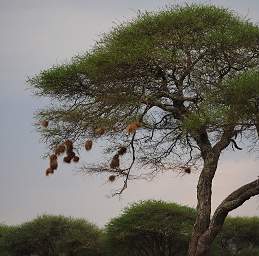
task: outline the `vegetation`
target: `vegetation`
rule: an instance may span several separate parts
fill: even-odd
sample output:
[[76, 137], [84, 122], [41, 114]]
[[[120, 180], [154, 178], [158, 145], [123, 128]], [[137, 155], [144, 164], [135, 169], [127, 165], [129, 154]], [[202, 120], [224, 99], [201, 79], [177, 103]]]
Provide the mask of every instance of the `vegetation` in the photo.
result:
[[[143, 201], [132, 205], [124, 210], [121, 216], [113, 219], [108, 223], [105, 230], [106, 236], [106, 242], [105, 246], [109, 252], [109, 255], [122, 256], [132, 255], [137, 256], [157, 255], [166, 256], [176, 255], [185, 256], [188, 250], [188, 242], [191, 236], [192, 228], [195, 221], [196, 213], [194, 209], [185, 206], [181, 206], [176, 204], [159, 201]], [[212, 246], [212, 256], [233, 256], [237, 255], [244, 256], [258, 256], [259, 246], [258, 234], [259, 230], [259, 217], [228, 217], [220, 234]]]
[[0, 255], [3, 256], [10, 256], [10, 254], [8, 254], [6, 246], [6, 241], [5, 243], [6, 238], [5, 238], [8, 233], [13, 231], [13, 227], [7, 225], [1, 224], [0, 225]]
[[[195, 221], [196, 215], [196, 211], [191, 208], [161, 201], [156, 201], [152, 200], [135, 203], [126, 208], [121, 215], [111, 220], [102, 231], [95, 226], [82, 219], [67, 218], [62, 216], [54, 216], [44, 215], [33, 220], [17, 226], [0, 225], [0, 250], [1, 256], [25, 256], [35, 255], [39, 256], [43, 255], [48, 256], [155, 256], [159, 255], [164, 256], [186, 256], [188, 249], [188, 242], [192, 233], [192, 227]], [[212, 255], [216, 256], [220, 255], [225, 256], [257, 256], [259, 249], [259, 217], [254, 217], [250, 218], [246, 217], [228, 217], [222, 230], [212, 246]]]
[[71, 256], [84, 256], [82, 255], [96, 256], [100, 255], [101, 247], [100, 243], [101, 235], [101, 231], [95, 226], [82, 219], [74, 219], [61, 216], [52, 216], [44, 215], [37, 218], [32, 221], [10, 228], [10, 230], [4, 234], [3, 239], [4, 247], [7, 255], [14, 256], [26, 256], [30, 255], [47, 256], [54, 256], [58, 255]]
[[254, 256], [259, 255], [259, 217], [230, 217], [232, 218], [227, 218], [222, 231], [219, 235], [217, 242], [220, 249], [218, 252], [219, 255], [233, 256], [235, 255], [250, 256]]
[[125, 209], [123, 213], [120, 217], [115, 218], [106, 226], [107, 246], [109, 249], [110, 255], [119, 256], [125, 256], [130, 255], [143, 256], [150, 255], [148, 256], [187, 255], [188, 243], [190, 237], [193, 224], [195, 220], [195, 210], [193, 209], [175, 204], [171, 204], [159, 201], [146, 201], [134, 204], [130, 207]]
[[[174, 7], [159, 12], [142, 14], [134, 20], [116, 27], [99, 41], [93, 49], [84, 55], [74, 57], [70, 63], [62, 64], [43, 71], [28, 81], [38, 95], [50, 97], [54, 105], [38, 113], [38, 120], [50, 121], [40, 129], [44, 141], [48, 143], [52, 151], [59, 144], [69, 140], [78, 145], [86, 140], [96, 140], [101, 136], [109, 138], [110, 144], [106, 152], [109, 156], [104, 158], [104, 162], [84, 168], [87, 173], [107, 173], [110, 181], [120, 178], [124, 179], [122, 187], [117, 193], [121, 193], [127, 186], [128, 180], [136, 178], [134, 169], [150, 170], [149, 175], [143, 170], [143, 174], [153, 176], [160, 170], [179, 170], [189, 174], [194, 166], [202, 166], [197, 188], [197, 214], [189, 246], [188, 256], [204, 256], [209, 254], [211, 246], [221, 229], [228, 213], [259, 193], [258, 176], [254, 181], [239, 188], [222, 201], [211, 217], [212, 182], [217, 170], [218, 162], [223, 151], [232, 147], [239, 150], [238, 139], [242, 136], [248, 136], [252, 139], [246, 141], [248, 147], [258, 139], [259, 127], [259, 27], [228, 10], [212, 6], [192, 5], [184, 7]], [[133, 162], [126, 161], [125, 165], [121, 164], [122, 156], [117, 150], [123, 145]], [[52, 174], [57, 167], [55, 155], [49, 169], [46, 174]], [[70, 144], [65, 161], [70, 162], [74, 155]], [[108, 157], [112, 159], [111, 164], [107, 164]]]

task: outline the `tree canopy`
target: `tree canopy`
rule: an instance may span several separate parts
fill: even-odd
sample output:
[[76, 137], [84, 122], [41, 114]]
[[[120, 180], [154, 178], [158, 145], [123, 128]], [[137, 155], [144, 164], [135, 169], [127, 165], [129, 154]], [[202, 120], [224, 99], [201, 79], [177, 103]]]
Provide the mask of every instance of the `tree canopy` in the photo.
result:
[[[170, 8], [156, 12], [140, 14], [136, 19], [117, 26], [98, 41], [93, 49], [83, 55], [76, 56], [68, 63], [57, 65], [29, 79], [30, 84], [38, 95], [51, 97], [53, 105], [38, 113], [38, 119], [50, 122], [40, 129], [44, 141], [48, 143], [51, 150], [61, 143], [67, 142], [67, 158], [63, 160], [68, 163], [75, 156], [71, 142], [78, 146], [87, 139], [86, 150], [92, 149], [88, 142], [96, 141], [100, 136], [109, 138], [106, 151], [110, 159], [111, 151], [115, 153], [109, 165], [108, 158], [94, 166], [86, 166], [85, 170], [89, 173], [98, 172], [109, 173], [111, 182], [119, 177], [124, 177], [124, 184], [119, 194], [126, 188], [128, 179], [139, 177], [139, 171], [134, 174], [133, 169], [144, 169], [149, 171], [143, 174], [153, 176], [160, 170], [179, 170], [190, 174], [194, 166], [200, 166], [201, 172], [197, 189], [197, 217], [188, 255], [207, 255], [211, 243], [221, 228], [228, 212], [238, 207], [251, 197], [259, 193], [258, 179], [238, 189], [223, 201], [211, 218], [211, 205], [212, 183], [221, 153], [231, 145], [236, 149], [241, 149], [238, 145], [238, 139], [244, 135], [248, 135], [252, 146], [257, 140], [259, 128], [259, 69], [259, 27], [226, 9], [213, 6], [191, 5]], [[57, 167], [56, 156], [53, 156], [47, 173], [53, 173]], [[132, 162], [128, 161], [131, 153]]]
[[[257, 26], [241, 19], [228, 10], [211, 6], [194, 6], [167, 9], [158, 13], [144, 13], [134, 20], [116, 27], [102, 38], [92, 50], [81, 56], [76, 56], [68, 63], [59, 65], [43, 71], [38, 75], [29, 79], [29, 83], [35, 88], [36, 94], [50, 97], [58, 103], [39, 113], [38, 118], [50, 120], [50, 127], [41, 130], [43, 137], [49, 144], [52, 149], [66, 139], [81, 143], [87, 138], [97, 138], [96, 129], [104, 127], [106, 136], [112, 136], [117, 145], [126, 144], [129, 137], [125, 132], [125, 128], [134, 121], [141, 121], [141, 133], [136, 144], [143, 150], [138, 150], [137, 160], [152, 167], [164, 167], [165, 162], [171, 166], [177, 162], [182, 165], [188, 161], [183, 157], [184, 153], [191, 153], [194, 157], [199, 157], [192, 138], [196, 130], [202, 127], [213, 135], [215, 131], [220, 135], [225, 127], [231, 124], [238, 125], [240, 120], [232, 120], [241, 116], [233, 113], [233, 104], [237, 105], [237, 110], [247, 111], [249, 125], [256, 119], [250, 114], [250, 110], [243, 106], [244, 100], [253, 105], [258, 93], [258, 71], [254, 68], [258, 67], [258, 44], [259, 30]], [[219, 136], [211, 136], [215, 141]], [[252, 78], [253, 84], [249, 84]], [[253, 108], [254, 113], [258, 110]]]
[[111, 220], [106, 227], [106, 243], [111, 255], [134, 255], [139, 256], [154, 255], [186, 255], [188, 246], [188, 241], [191, 235], [192, 226], [195, 220], [195, 210], [191, 208], [186, 207], [175, 204], [166, 203], [161, 201], [145, 201], [136, 203], [125, 209], [122, 215]]
[[[161, 201], [149, 200], [136, 202], [124, 209], [122, 213], [108, 222], [102, 230], [83, 219], [68, 218], [61, 216], [55, 216], [45, 215], [28, 222], [19, 225], [11, 226], [0, 224], [0, 256], [7, 256], [49, 255], [53, 256], [59, 255], [68, 256], [121, 256], [143, 256], [162, 255], [169, 256], [174, 255], [185, 256], [188, 249], [188, 241], [191, 236], [192, 225], [194, 224], [196, 215], [195, 209], [173, 203]], [[228, 217], [221, 232], [213, 244], [211, 256], [233, 256], [237, 255], [244, 256], [257, 256], [259, 249], [259, 241], [258, 237], [259, 217]]]
[[89, 255], [94, 256], [100, 255], [101, 251], [101, 232], [97, 227], [82, 219], [74, 219], [61, 216], [55, 216], [43, 215], [33, 220], [14, 227], [9, 227], [9, 231], [4, 234], [2, 242], [4, 246], [3, 246], [8, 255], [21, 256], [35, 255], [44, 256], [64, 255], [71, 256]]
[[[186, 256], [188, 248], [188, 242], [191, 236], [192, 227], [195, 221], [196, 213], [195, 209], [173, 203], [161, 201], [150, 200], [137, 202], [124, 209], [123, 213], [119, 216], [111, 220], [105, 227], [105, 247], [109, 255], [120, 256], [133, 255], [140, 256], [163, 255], [167, 256], [176, 255]], [[220, 255], [227, 256], [232, 256], [236, 255], [245, 256], [254, 256], [258, 255], [259, 247], [258, 233], [259, 217], [228, 217], [221, 232], [213, 244], [211, 255], [216, 256]]]
[[222, 231], [219, 235], [217, 239], [217, 243], [220, 248], [217, 254], [228, 255], [243, 255], [241, 256], [249, 255], [254, 256], [258, 255], [259, 251], [259, 238], [258, 234], [259, 230], [259, 217], [228, 217], [225, 223]]

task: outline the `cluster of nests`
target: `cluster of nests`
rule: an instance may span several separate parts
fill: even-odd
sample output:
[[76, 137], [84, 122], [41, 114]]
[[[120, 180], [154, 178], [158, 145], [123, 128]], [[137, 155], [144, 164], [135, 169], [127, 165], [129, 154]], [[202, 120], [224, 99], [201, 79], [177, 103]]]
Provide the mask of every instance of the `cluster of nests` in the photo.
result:
[[[67, 163], [71, 163], [71, 161], [75, 162], [76, 163], [80, 160], [79, 156], [77, 156], [73, 150], [74, 150], [73, 143], [71, 140], [66, 140], [64, 143], [57, 146], [54, 152], [54, 154], [50, 155], [49, 159], [50, 159], [49, 167], [46, 171], [46, 176], [51, 175], [49, 174], [54, 174], [54, 169], [55, 171], [58, 167], [58, 156], [60, 156], [65, 153], [66, 153], [66, 155], [63, 159], [64, 162]], [[85, 148], [87, 151], [91, 150], [93, 143], [91, 140], [87, 140], [85, 143]]]
[[[45, 173], [47, 177], [48, 176], [51, 174], [54, 174], [54, 172], [58, 167], [58, 156], [62, 155], [62, 154], [66, 153], [66, 155], [63, 159], [64, 162], [67, 163], [71, 163], [72, 159], [74, 163], [75, 162], [78, 162], [80, 158], [75, 154], [74, 149], [73, 142], [70, 140], [66, 140], [65, 142], [57, 146], [54, 152], [54, 154], [50, 155], [49, 160], [50, 160], [49, 165]], [[92, 147], [92, 142], [93, 141], [90, 140], [86, 141], [85, 146], [86, 150], [90, 150]], [[45, 128], [47, 128], [49, 124], [49, 121], [47, 120], [42, 120], [40, 123], [41, 126]], [[105, 130], [101, 129], [100, 131], [100, 129], [96, 131], [100, 134], [105, 132]]]
[[[48, 169], [46, 171], [46, 176], [51, 175], [49, 174], [54, 174], [54, 172], [58, 167], [58, 157], [66, 152], [66, 156], [62, 159], [66, 163], [77, 162], [79, 161], [79, 157], [77, 156], [73, 150], [74, 149], [72, 140], [66, 140], [65, 142], [57, 146], [54, 152], [49, 158], [50, 160]], [[116, 154], [113, 157], [110, 163], [110, 168], [113, 169], [119, 169], [120, 165], [120, 156], [124, 155], [127, 151], [126, 147], [120, 147]], [[131, 122], [126, 128], [127, 133], [130, 134], [134, 133], [137, 129], [141, 127], [141, 125], [139, 121], [134, 121], [136, 122]], [[91, 140], [86, 140], [85, 144], [84, 146], [87, 151], [91, 150], [93, 145], [93, 141]], [[106, 133], [106, 129], [101, 127], [102, 128], [99, 128], [95, 129], [95, 135], [100, 136]], [[40, 123], [42, 127], [47, 128], [49, 124], [49, 120], [44, 120], [40, 122]], [[116, 177], [114, 174], [109, 177], [109, 181], [114, 181]]]
[[64, 143], [57, 146], [54, 152], [54, 154], [50, 155], [50, 163], [49, 167], [46, 171], [46, 176], [50, 175], [48, 174], [53, 174], [54, 172], [58, 167], [58, 156], [62, 155], [62, 154], [66, 153], [66, 155], [63, 159], [64, 162], [67, 163], [71, 163], [72, 159], [74, 163], [75, 162], [78, 162], [80, 158], [77, 156], [73, 150], [73, 142], [69, 140], [66, 140]]
[[[73, 150], [73, 143], [71, 140], [67, 140], [62, 144], [58, 145], [55, 150], [54, 154], [50, 155], [50, 160], [49, 167], [46, 171], [46, 176], [51, 175], [49, 174], [54, 174], [54, 169], [55, 171], [58, 167], [58, 156], [62, 155], [62, 154], [66, 153], [66, 156], [62, 159], [66, 163], [71, 163], [72, 159], [74, 163], [79, 161], [79, 157], [77, 156]], [[119, 169], [120, 167], [120, 157], [124, 155], [127, 151], [127, 147], [121, 146], [113, 157], [110, 163], [110, 168], [113, 169]], [[141, 127], [141, 123], [138, 121], [134, 121], [129, 124], [126, 128], [127, 133], [130, 134], [135, 133], [137, 129]], [[86, 140], [85, 144], [84, 146], [86, 151], [90, 151], [91, 150], [93, 145], [93, 141], [91, 140]], [[105, 128], [97, 128], [94, 132], [96, 136], [100, 136], [104, 134], [105, 134], [106, 130]], [[188, 167], [184, 166], [185, 167], [181, 167], [184, 173], [189, 174], [191, 173], [191, 168], [187, 166]], [[49, 124], [50, 123], [46, 120], [42, 120], [44, 121], [41, 121], [41, 126], [45, 128], [47, 128]], [[111, 182], [115, 181], [116, 177], [116, 175], [110, 175], [109, 177], [109, 181]]]

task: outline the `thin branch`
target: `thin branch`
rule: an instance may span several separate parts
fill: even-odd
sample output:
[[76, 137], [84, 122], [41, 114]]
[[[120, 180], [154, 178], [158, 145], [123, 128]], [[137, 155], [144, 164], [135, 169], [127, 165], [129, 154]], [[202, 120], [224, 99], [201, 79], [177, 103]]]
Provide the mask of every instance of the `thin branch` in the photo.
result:
[[232, 140], [232, 139], [236, 134], [237, 136], [237, 131], [235, 131], [235, 125], [231, 125], [231, 126], [224, 127], [222, 135], [219, 141], [214, 145], [213, 149], [216, 153], [220, 153], [223, 150], [229, 145]]
[[113, 194], [113, 196], [117, 195], [121, 195], [122, 193], [127, 187], [128, 182], [131, 170], [134, 164], [136, 159], [135, 152], [134, 141], [136, 133], [136, 130], [132, 136], [132, 138], [130, 144], [132, 151], [132, 161], [130, 165], [127, 169], [126, 178], [125, 176], [124, 184], [120, 191]]

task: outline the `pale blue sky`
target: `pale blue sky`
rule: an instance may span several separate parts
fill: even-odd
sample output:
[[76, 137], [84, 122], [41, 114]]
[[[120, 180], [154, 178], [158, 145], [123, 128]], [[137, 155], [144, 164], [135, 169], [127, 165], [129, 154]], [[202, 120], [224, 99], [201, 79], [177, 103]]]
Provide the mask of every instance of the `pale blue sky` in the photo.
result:
[[[101, 1], [79, 0], [47, 0], [43, 1], [39, 0], [0, 0], [0, 102], [0, 138], [2, 145], [0, 149], [0, 221], [9, 224], [23, 222], [43, 213], [68, 215], [86, 218], [100, 225], [104, 224], [112, 217], [118, 215], [122, 208], [129, 203], [137, 200], [151, 198], [167, 200], [195, 206], [197, 175], [182, 177], [175, 175], [163, 175], [151, 182], [139, 181], [132, 183], [121, 198], [108, 198], [113, 187], [106, 183], [105, 177], [91, 177], [76, 175], [70, 168], [62, 167], [53, 177], [44, 177], [44, 170], [47, 165], [47, 161], [40, 158], [41, 154], [45, 151], [45, 146], [39, 143], [39, 137], [32, 126], [33, 120], [33, 112], [47, 101], [32, 96], [31, 91], [25, 89], [25, 78], [34, 74], [57, 63], [64, 62], [77, 53], [81, 53], [90, 48], [103, 32], [107, 32], [115, 23], [119, 23], [135, 16], [138, 10], [155, 10], [170, 4], [183, 3], [201, 3], [214, 4], [231, 8], [244, 17], [249, 17], [254, 22], [259, 23], [259, 0], [197, 1], [120, 0]], [[247, 157], [245, 153], [226, 153], [222, 159], [219, 170], [214, 183], [214, 206], [223, 199], [226, 195], [239, 186], [254, 179], [258, 174], [256, 158], [251, 154]], [[259, 199], [253, 199], [232, 214], [242, 215], [259, 215]], [[81, 153], [84, 159], [94, 158], [96, 153], [92, 151], [91, 155]]]

